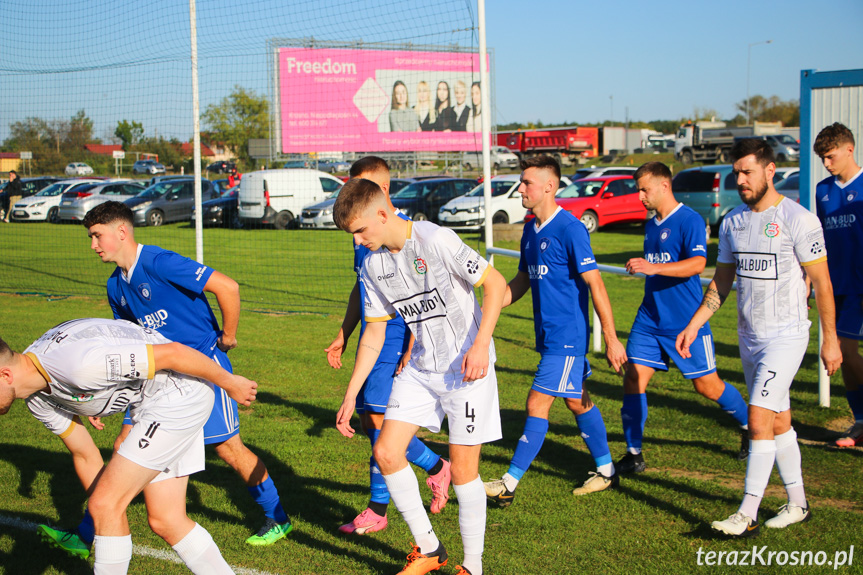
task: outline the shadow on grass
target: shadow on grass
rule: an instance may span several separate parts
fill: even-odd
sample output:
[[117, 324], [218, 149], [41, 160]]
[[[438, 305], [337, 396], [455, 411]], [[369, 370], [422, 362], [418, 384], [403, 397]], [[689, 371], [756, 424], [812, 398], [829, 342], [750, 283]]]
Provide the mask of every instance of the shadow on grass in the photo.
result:
[[[51, 547], [41, 542], [35, 531], [23, 530], [12, 526], [0, 525], [0, 535], [8, 534], [13, 543], [11, 548], [8, 552], [0, 551], [0, 572], [21, 575], [38, 575], [59, 572], [69, 575], [84, 575], [93, 573], [89, 562], [81, 559], [72, 558], [63, 551]], [[46, 523], [46, 517], [33, 514], [23, 514], [19, 512], [9, 512], [0, 508], [0, 515], [13, 515], [18, 519], [34, 523]]]

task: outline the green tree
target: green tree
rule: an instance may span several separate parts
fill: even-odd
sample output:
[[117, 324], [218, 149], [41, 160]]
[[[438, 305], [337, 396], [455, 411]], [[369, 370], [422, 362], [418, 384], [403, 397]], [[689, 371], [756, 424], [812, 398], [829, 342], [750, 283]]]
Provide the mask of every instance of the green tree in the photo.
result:
[[123, 149], [128, 150], [143, 138], [144, 129], [141, 123], [135, 121], [131, 122], [124, 119], [118, 122], [117, 128], [115, 130], [114, 135], [121, 140]]
[[269, 134], [269, 103], [266, 97], [257, 95], [254, 91], [248, 91], [239, 86], [235, 86], [231, 94], [224, 98], [217, 104], [210, 104], [202, 115], [202, 120], [211, 138], [216, 141], [225, 143], [233, 152], [236, 157], [246, 162], [250, 162], [247, 145], [248, 139], [267, 138]]
[[[770, 122], [782, 122], [783, 126], [799, 126], [800, 120], [799, 100], [783, 100], [775, 95], [768, 98], [760, 95], [753, 95], [749, 101], [749, 108], [751, 121]], [[737, 121], [739, 117], [745, 124], [746, 100], [742, 100], [734, 106], [741, 112], [733, 121]]]
[[63, 145], [68, 148], [70, 152], [82, 149], [85, 144], [96, 143], [100, 141], [93, 136], [93, 121], [87, 117], [85, 112], [82, 108], [71, 118], [68, 124], [65, 136], [63, 140]]

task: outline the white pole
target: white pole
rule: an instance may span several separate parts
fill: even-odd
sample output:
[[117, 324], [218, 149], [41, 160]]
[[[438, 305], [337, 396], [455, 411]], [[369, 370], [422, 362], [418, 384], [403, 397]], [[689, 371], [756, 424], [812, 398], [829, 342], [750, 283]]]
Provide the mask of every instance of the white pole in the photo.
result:
[[492, 214], [491, 205], [492, 190], [491, 183], [490, 148], [491, 118], [490, 96], [489, 92], [490, 88], [487, 54], [485, 17], [485, 0], [478, 0], [479, 53], [480, 60], [481, 118], [481, 127], [483, 166], [483, 177], [485, 216], [484, 222], [486, 253], [488, 261], [493, 265], [495, 257], [487, 252], [493, 246]]
[[600, 320], [599, 316], [596, 310], [595, 306], [593, 306], [593, 324], [592, 328], [593, 332], [593, 352], [602, 352], [602, 338], [601, 336], [602, 332]]
[[[830, 378], [822, 360], [818, 356], [819, 392], [819, 406], [830, 408]], [[819, 320], [818, 339], [818, 350], [820, 350], [823, 343], [823, 333]]]
[[192, 92], [193, 102], [193, 160], [194, 164], [193, 169], [195, 204], [195, 214], [196, 260], [200, 263], [204, 263], [203, 242], [203, 228], [201, 170], [200, 132], [198, 74], [196, 7], [195, 0], [189, 0], [191, 35]]

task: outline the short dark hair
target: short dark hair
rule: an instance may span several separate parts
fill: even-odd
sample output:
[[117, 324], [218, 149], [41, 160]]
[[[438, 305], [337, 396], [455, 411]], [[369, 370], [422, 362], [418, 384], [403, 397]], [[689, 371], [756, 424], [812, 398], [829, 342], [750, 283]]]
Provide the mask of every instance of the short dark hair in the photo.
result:
[[547, 155], [539, 155], [530, 157], [521, 161], [521, 169], [523, 171], [529, 168], [535, 168], [551, 170], [558, 180], [560, 179], [561, 175], [560, 165], [558, 161], [552, 157]]
[[7, 343], [0, 337], [0, 366], [9, 365], [14, 355], [14, 353]]
[[854, 136], [850, 129], [840, 123], [837, 122], [822, 129], [817, 136], [813, 145], [813, 149], [819, 157], [823, 157], [832, 150], [844, 144], [855, 145], [855, 141]]
[[13, 170], [9, 170], [8, 174], [11, 175], [11, 174], [15, 174], [16, 177], [18, 177], [18, 175], [17, 171]]
[[365, 156], [352, 164], [349, 173], [350, 178], [355, 178], [364, 173], [372, 173], [380, 171], [390, 172], [390, 168], [385, 160], [377, 156]]
[[666, 180], [671, 182], [672, 178], [672, 173], [668, 166], [661, 162], [656, 161], [652, 161], [644, 164], [637, 169], [633, 175], [633, 179], [637, 182], [641, 177], [650, 176]]
[[749, 155], [754, 155], [757, 161], [762, 167], [766, 167], [767, 165], [776, 161], [774, 152], [766, 140], [762, 138], [743, 138], [736, 141], [732, 147], [730, 153], [730, 158], [733, 163]]
[[131, 209], [124, 203], [116, 201], [109, 201], [98, 205], [90, 210], [85, 216], [83, 220], [83, 225], [88, 229], [93, 226], [99, 224], [107, 225], [118, 221], [122, 221], [132, 226], [134, 225], [134, 215]]
[[342, 187], [333, 207], [333, 218], [336, 225], [344, 231], [348, 231], [348, 226], [367, 209], [376, 202], [384, 200], [384, 192], [378, 184], [370, 180], [353, 177]]

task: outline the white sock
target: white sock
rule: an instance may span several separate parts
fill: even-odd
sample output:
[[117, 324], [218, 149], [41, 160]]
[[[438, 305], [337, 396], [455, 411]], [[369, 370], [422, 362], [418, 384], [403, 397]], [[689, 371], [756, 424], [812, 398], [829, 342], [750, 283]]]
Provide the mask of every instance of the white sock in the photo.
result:
[[439, 541], [434, 532], [422, 501], [416, 476], [411, 468], [408, 466], [403, 469], [392, 474], [383, 476], [393, 502], [407, 524], [421, 553], [426, 554], [435, 552], [439, 546]]
[[801, 454], [795, 429], [791, 428], [788, 432], [775, 436], [776, 448], [776, 465], [787, 492], [789, 503], [805, 508], [806, 504], [805, 491], [803, 485]]
[[189, 569], [196, 575], [233, 575], [234, 572], [224, 559], [210, 534], [203, 527], [196, 523], [192, 530], [179, 542], [172, 547]]
[[772, 471], [776, 455], [776, 440], [751, 440], [745, 482], [745, 493], [739, 511], [751, 518], [755, 519]]
[[125, 575], [128, 571], [133, 549], [131, 535], [121, 536], [104, 536], [96, 535], [94, 538], [94, 575]]
[[626, 450], [631, 454], [636, 455], [640, 454], [642, 452], [641, 448], [634, 447], [630, 447]]
[[609, 462], [609, 463], [597, 466], [597, 472], [607, 478], [609, 478], [613, 476], [615, 472], [615, 468], [613, 462]]
[[482, 575], [482, 560], [486, 523], [486, 497], [482, 480], [478, 477], [467, 484], [453, 486], [459, 504], [459, 523], [464, 552], [464, 560], [462, 564], [472, 575]]
[[514, 492], [519, 482], [519, 480], [515, 478], [507, 472], [502, 476], [502, 480], [505, 486], [510, 492]]

